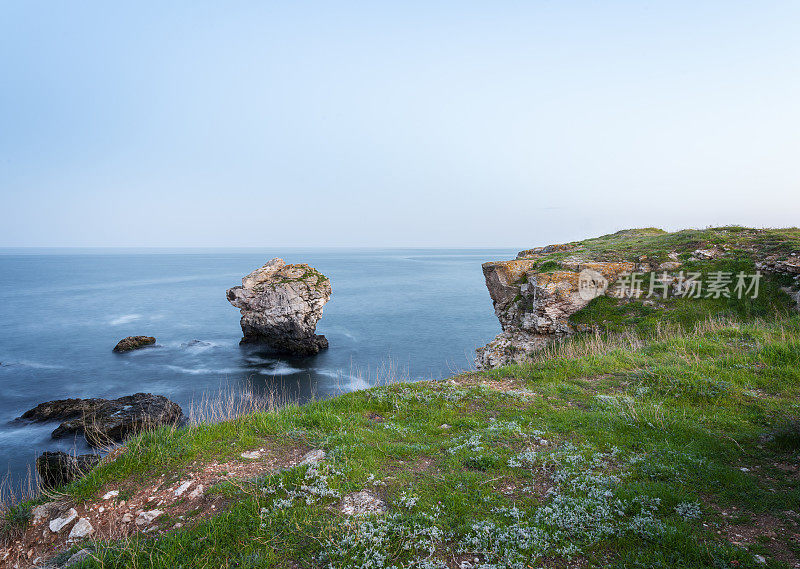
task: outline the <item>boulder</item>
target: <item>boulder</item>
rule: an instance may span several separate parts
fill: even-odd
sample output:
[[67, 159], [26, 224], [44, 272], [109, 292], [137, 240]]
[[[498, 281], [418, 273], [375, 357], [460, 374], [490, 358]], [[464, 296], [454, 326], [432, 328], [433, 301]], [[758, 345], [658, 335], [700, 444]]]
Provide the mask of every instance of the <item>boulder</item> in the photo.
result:
[[139, 393], [115, 399], [74, 399], [56, 400], [44, 403], [26, 412], [17, 419], [36, 422], [63, 421], [52, 433], [52, 438], [58, 438], [75, 434], [83, 434], [89, 444], [97, 446], [113, 442], [119, 442], [131, 434], [157, 426], [179, 424], [185, 421], [181, 407], [163, 396], [146, 393]]
[[87, 537], [94, 533], [94, 528], [88, 519], [84, 518], [80, 518], [73, 527], [68, 536], [68, 542], [76, 541]]
[[138, 349], [155, 344], [156, 340], [156, 337], [140, 336], [130, 336], [132, 337], [127, 337], [119, 341], [112, 351], [117, 352], [126, 352]]
[[100, 459], [99, 455], [87, 454], [74, 456], [61, 451], [53, 452], [48, 451], [41, 454], [36, 460], [36, 468], [43, 486], [49, 488], [55, 488], [66, 484], [82, 476], [96, 465]]
[[286, 264], [282, 259], [276, 258], [242, 278], [242, 285], [227, 290], [227, 300], [241, 312], [242, 343], [264, 343], [279, 353], [310, 355], [328, 347], [328, 341], [324, 336], [315, 334], [317, 323], [322, 316], [324, 306], [331, 297], [331, 285], [329, 279], [318, 271], [306, 264]]

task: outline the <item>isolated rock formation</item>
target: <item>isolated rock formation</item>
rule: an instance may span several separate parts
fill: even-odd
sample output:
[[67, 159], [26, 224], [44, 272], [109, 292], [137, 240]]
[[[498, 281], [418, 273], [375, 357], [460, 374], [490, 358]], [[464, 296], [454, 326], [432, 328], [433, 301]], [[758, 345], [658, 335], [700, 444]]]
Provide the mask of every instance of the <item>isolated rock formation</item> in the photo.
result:
[[132, 337], [127, 337], [119, 341], [112, 351], [117, 352], [125, 352], [134, 350], [151, 345], [155, 344], [156, 340], [156, 337], [140, 336], [130, 336]]
[[185, 421], [181, 407], [163, 396], [146, 393], [139, 393], [113, 400], [99, 399], [76, 399], [56, 400], [44, 403], [24, 413], [18, 420], [26, 420], [36, 422], [63, 421], [52, 433], [53, 439], [72, 434], [83, 434], [87, 441], [94, 446], [121, 441], [127, 436], [148, 428], [163, 425], [171, 425]]
[[278, 352], [302, 355], [314, 354], [328, 347], [328, 341], [324, 336], [315, 334], [316, 326], [331, 295], [331, 286], [328, 278], [307, 264], [287, 264], [281, 259], [275, 258], [242, 279], [242, 285], [227, 290], [227, 300], [241, 311], [242, 343], [265, 343]]
[[81, 476], [93, 468], [100, 461], [100, 456], [92, 454], [86, 454], [74, 456], [61, 451], [53, 452], [48, 451], [41, 454], [36, 460], [36, 469], [44, 487], [55, 488], [68, 483]]
[[[528, 257], [509, 261], [489, 262], [482, 265], [487, 287], [503, 332], [487, 345], [477, 350], [476, 366], [480, 369], [495, 367], [523, 360], [532, 352], [538, 350], [551, 339], [565, 336], [576, 332], [568, 319], [573, 314], [587, 305], [596, 294], [594, 290], [586, 294], [585, 286], [592, 286], [604, 292], [606, 286], [624, 272], [634, 270], [636, 264], [628, 262], [588, 262], [575, 259], [559, 263], [554, 270], [540, 271], [538, 257], [560, 250], [565, 246], [558, 245], [519, 253]], [[580, 283], [581, 270], [586, 275], [594, 275], [594, 280]]]

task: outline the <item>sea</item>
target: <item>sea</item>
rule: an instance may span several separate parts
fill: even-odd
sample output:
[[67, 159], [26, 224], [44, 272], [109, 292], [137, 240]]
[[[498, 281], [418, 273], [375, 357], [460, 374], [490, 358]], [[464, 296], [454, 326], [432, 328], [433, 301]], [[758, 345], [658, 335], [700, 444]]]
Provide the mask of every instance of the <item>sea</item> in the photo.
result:
[[[161, 394], [181, 405], [187, 413], [203, 408], [203, 402], [222, 400], [238, 393], [261, 394], [272, 392], [302, 402], [369, 387], [378, 383], [445, 378], [472, 367], [475, 348], [489, 342], [500, 330], [481, 270], [482, 262], [515, 257], [515, 249], [308, 249], [0, 249], [0, 474], [6, 474], [6, 487], [18, 489], [30, 475], [37, 455], [44, 451], [90, 452], [81, 438], [54, 440], [49, 436], [56, 424], [21, 424], [13, 419], [41, 402], [65, 398], [114, 398], [139, 392]], [[316, 330], [329, 339], [329, 349], [311, 357], [278, 356], [261, 346], [241, 345], [240, 312], [226, 301], [226, 289], [241, 283], [241, 277], [276, 256], [290, 263], [309, 263], [331, 279], [333, 293]], [[156, 346], [122, 354], [111, 352], [118, 340], [131, 335], [156, 336]]]

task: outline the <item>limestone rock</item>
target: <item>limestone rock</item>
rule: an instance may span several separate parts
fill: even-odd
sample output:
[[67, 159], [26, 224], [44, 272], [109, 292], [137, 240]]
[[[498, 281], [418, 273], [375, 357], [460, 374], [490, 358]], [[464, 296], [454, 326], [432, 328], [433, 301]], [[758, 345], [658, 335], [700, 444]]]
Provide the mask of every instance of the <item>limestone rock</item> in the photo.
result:
[[156, 509], [155, 510], [145, 511], [141, 512], [137, 517], [135, 522], [137, 526], [145, 526], [150, 524], [159, 516], [164, 512]]
[[119, 341], [112, 351], [117, 352], [125, 352], [139, 349], [156, 343], [156, 337], [140, 336], [130, 336], [132, 337], [127, 337]]
[[200, 484], [199, 483], [188, 495], [188, 499], [190, 500], [194, 500], [200, 497], [204, 494], [204, 485]]
[[83, 539], [94, 533], [94, 529], [89, 520], [85, 518], [80, 518], [73, 527], [68, 537], [68, 541], [76, 541], [80, 539]]
[[320, 449], [316, 449], [309, 452], [303, 456], [298, 465], [312, 465], [317, 464], [326, 458], [326, 454], [324, 450]]
[[558, 262], [553, 262], [543, 271], [536, 256], [563, 249], [540, 248], [521, 252], [522, 257], [514, 260], [484, 263], [482, 267], [487, 287], [503, 332], [487, 345], [477, 350], [476, 367], [483, 369], [506, 365], [524, 360], [532, 352], [542, 348], [549, 340], [573, 334], [577, 331], [569, 322], [569, 317], [587, 305], [593, 297], [605, 292], [607, 286], [622, 274], [636, 269], [637, 265], [631, 262], [596, 262], [570, 257]]
[[89, 558], [94, 558], [91, 551], [87, 549], [81, 549], [69, 557], [69, 559], [64, 563], [63, 568], [66, 569], [80, 564], [84, 561]]
[[49, 519], [58, 508], [58, 502], [48, 502], [34, 507], [31, 512], [32, 517], [31, 522], [34, 526], [41, 524], [44, 520]]
[[282, 259], [276, 258], [242, 278], [242, 285], [227, 290], [227, 300], [241, 312], [242, 343], [265, 343], [277, 352], [304, 355], [314, 354], [328, 347], [328, 340], [323, 336], [315, 333], [317, 323], [322, 316], [324, 306], [330, 298], [331, 288], [329, 279], [307, 264], [286, 264]]
[[54, 421], [58, 420], [63, 422], [52, 432], [53, 439], [73, 434], [83, 434], [89, 443], [98, 446], [113, 441], [119, 442], [129, 435], [154, 426], [169, 425], [185, 421], [181, 407], [163, 396], [146, 393], [138, 393], [112, 400], [100, 399], [75, 399], [57, 400], [43, 403], [25, 413], [17, 419], [38, 422]]
[[351, 493], [344, 496], [341, 503], [340, 511], [346, 515], [350, 516], [357, 515], [380, 514], [386, 512], [386, 505], [384, 501], [376, 495], [368, 490]]
[[67, 526], [75, 520], [78, 516], [77, 512], [74, 508], [70, 508], [63, 516], [57, 517], [53, 519], [49, 522], [49, 527], [50, 531], [54, 533], [58, 533]]
[[97, 465], [101, 457], [93, 454], [86, 454], [74, 456], [61, 451], [51, 452], [47, 451], [41, 454], [36, 460], [36, 468], [44, 487], [55, 488], [67, 484], [75, 479], [80, 477]]

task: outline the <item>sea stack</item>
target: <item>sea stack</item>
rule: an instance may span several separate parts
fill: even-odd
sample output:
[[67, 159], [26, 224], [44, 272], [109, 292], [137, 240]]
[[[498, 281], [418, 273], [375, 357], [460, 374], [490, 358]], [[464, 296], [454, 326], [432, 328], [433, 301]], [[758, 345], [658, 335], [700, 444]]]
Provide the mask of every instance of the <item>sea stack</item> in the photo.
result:
[[242, 343], [265, 343], [278, 353], [302, 355], [312, 355], [329, 346], [325, 336], [316, 334], [316, 324], [322, 316], [324, 306], [331, 297], [331, 285], [328, 277], [306, 264], [286, 264], [283, 259], [275, 258], [242, 279], [242, 285], [227, 290], [227, 300], [241, 312]]

